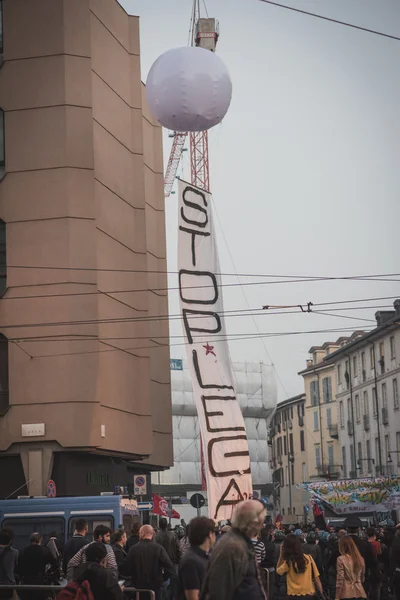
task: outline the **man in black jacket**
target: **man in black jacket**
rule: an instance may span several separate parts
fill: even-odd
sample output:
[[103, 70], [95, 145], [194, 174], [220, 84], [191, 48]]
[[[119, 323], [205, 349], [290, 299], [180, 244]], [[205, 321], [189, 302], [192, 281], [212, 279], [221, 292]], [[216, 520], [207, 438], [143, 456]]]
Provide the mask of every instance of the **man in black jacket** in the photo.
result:
[[119, 585], [113, 574], [107, 567], [107, 550], [105, 545], [100, 542], [94, 542], [87, 547], [86, 554], [86, 558], [87, 562], [82, 564], [78, 568], [74, 581], [81, 584], [85, 581], [89, 582], [91, 591], [95, 600], [122, 600], [123, 594]]
[[[58, 566], [57, 561], [47, 547], [42, 546], [42, 537], [38, 532], [31, 535], [31, 544], [23, 549], [20, 553], [17, 569], [23, 584], [30, 585], [47, 585], [47, 574], [48, 570], [56, 571]], [[47, 597], [47, 593], [39, 592], [21, 592], [20, 593], [21, 600], [41, 600]]]
[[133, 586], [138, 589], [149, 589], [154, 591], [156, 596], [156, 600], [160, 600], [164, 578], [171, 575], [173, 571], [173, 565], [164, 548], [154, 541], [154, 529], [149, 525], [145, 525], [141, 527], [139, 534], [140, 541], [131, 548], [125, 563], [122, 568], [123, 572], [128, 574], [132, 581]]
[[84, 519], [78, 519], [76, 523], [73, 537], [69, 539], [66, 543], [64, 548], [63, 559], [63, 569], [65, 575], [67, 571], [68, 563], [82, 547], [86, 546], [90, 541], [86, 537], [88, 530], [88, 522]]

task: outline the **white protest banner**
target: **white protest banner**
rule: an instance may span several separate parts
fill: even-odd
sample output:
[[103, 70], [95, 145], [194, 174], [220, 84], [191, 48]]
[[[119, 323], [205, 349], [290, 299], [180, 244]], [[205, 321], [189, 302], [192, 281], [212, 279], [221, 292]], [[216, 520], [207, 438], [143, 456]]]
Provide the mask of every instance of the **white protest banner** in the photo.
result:
[[207, 483], [209, 516], [218, 521], [231, 518], [234, 505], [240, 501], [251, 497], [252, 487], [249, 450], [244, 421], [235, 391], [223, 314], [223, 303], [220, 282], [220, 271], [217, 244], [212, 219], [210, 194], [180, 180], [179, 185], [179, 221], [178, 260], [180, 303], [188, 360], [196, 403], [203, 446], [204, 460]]

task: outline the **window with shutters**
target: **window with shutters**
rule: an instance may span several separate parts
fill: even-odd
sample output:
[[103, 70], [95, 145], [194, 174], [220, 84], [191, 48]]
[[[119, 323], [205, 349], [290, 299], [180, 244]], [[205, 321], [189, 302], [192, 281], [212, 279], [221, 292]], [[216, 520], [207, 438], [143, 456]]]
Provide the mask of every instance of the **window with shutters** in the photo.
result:
[[323, 399], [324, 403], [328, 403], [332, 402], [332, 388], [331, 377], [327, 377], [323, 379]]
[[342, 382], [341, 367], [340, 363], [337, 367], [337, 383], [340, 385]]
[[347, 460], [346, 451], [346, 447], [343, 446], [342, 449], [342, 458], [343, 476], [345, 478], [347, 478]]
[[314, 423], [314, 431], [318, 431], [319, 429], [318, 412], [319, 411], [314, 411], [313, 415]]
[[361, 418], [360, 403], [360, 399], [358, 394], [356, 394], [355, 396], [355, 400], [356, 418], [357, 422], [359, 422]]
[[334, 464], [334, 448], [332, 444], [328, 445], [328, 462], [330, 467], [332, 467]]
[[316, 445], [315, 450], [316, 462], [316, 466], [319, 467], [321, 466], [321, 456], [320, 447]]
[[7, 286], [7, 279], [6, 246], [6, 224], [0, 219], [0, 296], [3, 295], [6, 290]]
[[327, 425], [329, 429], [332, 425], [331, 410], [331, 409], [332, 408], [328, 408], [326, 413], [327, 417]]
[[287, 453], [287, 440], [285, 435], [284, 440], [284, 454], [286, 457]]
[[354, 356], [353, 359], [353, 378], [356, 378], [358, 375], [358, 367], [357, 356]]
[[304, 430], [300, 430], [300, 447], [301, 451], [304, 451], [305, 449], [305, 439]]
[[339, 404], [339, 417], [340, 425], [343, 429], [344, 425], [344, 414], [343, 401], [340, 401]]
[[399, 409], [399, 400], [398, 383], [397, 378], [394, 378], [392, 383], [393, 389], [393, 402], [394, 408], [395, 410]]
[[372, 389], [372, 394], [373, 412], [373, 416], [376, 417], [377, 415], [377, 396], [376, 389], [374, 386]]
[[311, 405], [313, 406], [317, 406], [318, 404], [318, 381], [312, 381], [310, 384], [310, 391]]
[[9, 351], [8, 344], [9, 346], [8, 340], [4, 335], [0, 334], [0, 414], [1, 416], [5, 414], [9, 408], [9, 360], [8, 351]]
[[289, 439], [289, 450], [292, 455], [294, 454], [293, 438], [293, 434], [291, 433], [290, 432]]
[[363, 472], [363, 464], [362, 447], [362, 443], [360, 442], [358, 442], [357, 447], [357, 451], [358, 469], [361, 475]]
[[363, 395], [364, 413], [365, 415], [369, 415], [369, 405], [368, 392], [364, 390]]
[[387, 408], [387, 392], [386, 383], [382, 383], [382, 408]]
[[391, 337], [390, 338], [390, 350], [391, 358], [392, 360], [396, 358], [395, 340], [395, 337], [393, 336]]

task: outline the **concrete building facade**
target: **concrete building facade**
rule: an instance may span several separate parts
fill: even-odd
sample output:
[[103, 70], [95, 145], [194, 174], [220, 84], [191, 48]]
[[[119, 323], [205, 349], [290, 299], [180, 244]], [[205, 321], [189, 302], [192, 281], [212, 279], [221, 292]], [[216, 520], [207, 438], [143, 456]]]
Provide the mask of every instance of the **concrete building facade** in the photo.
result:
[[377, 328], [367, 333], [350, 337], [346, 345], [335, 352], [324, 361], [334, 369], [337, 383], [338, 426], [341, 461], [344, 478], [400, 474], [400, 399], [399, 395], [400, 377], [400, 300], [395, 300], [393, 311], [380, 311], [376, 313]]
[[44, 494], [48, 478], [54, 478], [61, 494], [92, 493], [131, 483], [132, 473], [163, 469], [172, 464], [172, 445], [168, 321], [153, 318], [168, 315], [162, 143], [161, 130], [146, 107], [140, 73], [139, 18], [128, 16], [116, 0], [2, 0], [2, 61], [0, 69], [0, 149], [0, 175], [0, 276], [2, 296], [0, 300], [0, 458], [0, 498], [21, 487], [19, 493]]
[[270, 464], [272, 472], [274, 488], [272, 496], [275, 516], [281, 513], [284, 523], [304, 522], [307, 518], [309, 502], [309, 493], [296, 487], [308, 479], [307, 431], [305, 425], [306, 394], [304, 393], [279, 403], [269, 429], [268, 442], [270, 449]]

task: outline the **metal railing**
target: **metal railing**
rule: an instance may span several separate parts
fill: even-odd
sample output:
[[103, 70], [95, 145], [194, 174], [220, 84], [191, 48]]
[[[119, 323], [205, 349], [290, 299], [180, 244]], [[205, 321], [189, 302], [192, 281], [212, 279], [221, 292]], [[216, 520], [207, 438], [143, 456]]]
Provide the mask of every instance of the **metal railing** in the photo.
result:
[[[34, 591], [38, 591], [49, 592], [49, 596], [53, 595], [53, 598], [55, 598], [57, 594], [63, 590], [67, 586], [55, 585], [0, 585], [0, 591], [5, 590], [21, 592]], [[148, 594], [147, 598], [151, 600], [155, 600], [155, 593], [153, 590], [145, 589], [137, 589], [133, 587], [123, 587], [123, 592], [135, 593], [136, 600], [140, 600], [140, 594], [144, 593]]]

